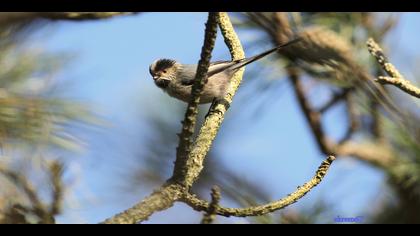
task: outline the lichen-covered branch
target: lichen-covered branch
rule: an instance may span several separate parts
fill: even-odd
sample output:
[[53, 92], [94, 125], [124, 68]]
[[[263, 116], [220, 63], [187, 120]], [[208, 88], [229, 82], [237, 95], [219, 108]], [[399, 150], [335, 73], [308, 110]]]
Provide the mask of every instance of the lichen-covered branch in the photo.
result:
[[367, 42], [367, 46], [369, 51], [375, 58], [384, 70], [390, 77], [383, 76], [379, 76], [376, 81], [382, 84], [388, 84], [393, 85], [397, 87], [403, 91], [415, 97], [420, 98], [420, 88], [415, 86], [409, 81], [404, 78], [394, 65], [390, 63], [380, 47], [371, 37]]
[[206, 82], [206, 77], [217, 32], [217, 17], [216, 13], [209, 13], [208, 19], [206, 24], [205, 33], [205, 37], [195, 79], [192, 90], [192, 95], [186, 111], [181, 133], [179, 134], [180, 142], [177, 151], [177, 155], [172, 178], [162, 187], [145, 199], [131, 208], [104, 221], [104, 223], [112, 224], [123, 223], [128, 224], [141, 222], [145, 220], [152, 214], [158, 211], [164, 210], [172, 206], [175, 201], [177, 201], [181, 193], [188, 190], [182, 188], [185, 186], [191, 186], [191, 184], [186, 184], [186, 173], [188, 173], [189, 166], [187, 163], [189, 157], [191, 142], [191, 137], [195, 129], [196, 117], [198, 111], [198, 107], [201, 92]]
[[134, 14], [130, 12], [4, 12], [0, 14], [0, 25], [2, 26], [15, 23], [37, 19], [62, 20], [82, 21], [87, 20], [105, 19], [117, 16]]
[[[253, 206], [246, 208], [230, 208], [218, 206], [215, 211], [218, 215], [226, 216], [227, 217], [232, 216], [241, 217], [254, 216], [258, 216], [273, 212], [280, 209], [284, 208], [294, 203], [308, 193], [309, 191], [320, 183], [326, 174], [330, 166], [335, 159], [335, 156], [330, 156], [325, 160], [323, 161], [316, 172], [314, 177], [309, 181], [303, 185], [299, 187], [296, 191], [290, 194], [286, 197], [276, 201], [263, 205], [257, 206]], [[206, 201], [200, 199], [192, 194], [188, 194], [183, 196], [182, 200], [196, 210], [203, 211], [209, 211], [211, 204]]]
[[39, 15], [40, 17], [53, 20], [65, 20], [82, 21], [87, 20], [104, 19], [111, 18], [117, 16], [121, 16], [135, 14], [132, 12], [40, 12]]
[[[193, 147], [189, 155], [187, 162], [187, 170], [185, 182], [189, 188], [198, 177], [203, 167], [203, 163], [212, 143], [216, 136], [224, 118], [224, 115], [228, 108], [228, 106], [232, 101], [233, 97], [241, 82], [244, 69], [240, 69], [233, 77], [230, 82], [228, 92], [224, 99], [224, 103], [216, 103], [214, 107], [214, 111], [207, 116], [193, 145]], [[217, 13], [220, 28], [226, 44], [228, 47], [233, 60], [244, 58], [244, 52], [240, 41], [236, 34], [228, 15], [229, 14], [222, 12], [224, 13]]]
[[211, 201], [208, 208], [208, 211], [206, 211], [201, 222], [201, 224], [208, 224], [212, 223], [215, 219], [216, 215], [216, 210], [218, 207], [221, 197], [220, 189], [218, 186], [214, 186], [212, 189], [211, 196]]
[[420, 98], [420, 88], [419, 88], [415, 86], [409, 81], [402, 78], [388, 77], [383, 76], [379, 76], [376, 80], [378, 82], [382, 84], [388, 84], [393, 85], [399, 88], [405, 92], [415, 97]]
[[206, 24], [205, 33], [205, 37], [201, 53], [201, 57], [198, 64], [197, 70], [192, 89], [192, 95], [187, 107], [184, 119], [181, 124], [183, 124], [181, 133], [179, 135], [179, 145], [178, 145], [176, 158], [173, 176], [173, 180], [185, 184], [186, 175], [189, 167], [187, 165], [188, 155], [190, 152], [192, 143], [191, 138], [194, 132], [196, 124], [196, 119], [198, 111], [198, 105], [200, 100], [200, 96], [204, 87], [207, 82], [207, 74], [210, 63], [212, 50], [213, 50], [217, 34], [217, 13], [209, 13], [208, 19]]
[[106, 220], [101, 223], [110, 224], [133, 224], [141, 222], [147, 220], [149, 216], [156, 212], [164, 210], [170, 208], [173, 204], [173, 203], [179, 199], [184, 191], [185, 191], [181, 185], [175, 184], [171, 184], [164, 186], [155, 191], [149, 196], [137, 204], [130, 208]]
[[[203, 167], [203, 161], [215, 137], [223, 119], [226, 107], [220, 104], [216, 104], [215, 108], [218, 112], [211, 113], [206, 119], [190, 152], [188, 152], [188, 147], [179, 157], [183, 158], [175, 164], [173, 177], [168, 182], [166, 186], [154, 192], [153, 194], [131, 208], [103, 222], [105, 223], [136, 223], [145, 220], [153, 213], [171, 207], [175, 201], [179, 199], [181, 193], [185, 194], [197, 178]], [[210, 13], [209, 17], [210, 25], [209, 21], [206, 27], [206, 36], [210, 36], [214, 34], [214, 29], [210, 29], [215, 21], [219, 23], [223, 35], [231, 52], [233, 59], [240, 59], [244, 57], [244, 53], [239, 40], [236, 35], [228, 17], [227, 13]], [[232, 88], [225, 99], [230, 103], [235, 92], [238, 87], [242, 77], [243, 69], [235, 74], [231, 82]], [[203, 63], [207, 64], [210, 57], [211, 50], [205, 49], [202, 53]], [[198, 96], [200, 87], [200, 80], [196, 80], [195, 83], [196, 96]], [[187, 111], [188, 117], [195, 119], [195, 113]], [[197, 74], [207, 72], [206, 66], [204, 65]], [[206, 39], [208, 44], [215, 43], [208, 39]], [[189, 129], [187, 133], [191, 133], [194, 131]], [[193, 103], [197, 102], [198, 100], [194, 99]], [[187, 128], [191, 127], [190, 123]], [[212, 18], [216, 16], [217, 19]], [[181, 141], [183, 135], [181, 134]]]

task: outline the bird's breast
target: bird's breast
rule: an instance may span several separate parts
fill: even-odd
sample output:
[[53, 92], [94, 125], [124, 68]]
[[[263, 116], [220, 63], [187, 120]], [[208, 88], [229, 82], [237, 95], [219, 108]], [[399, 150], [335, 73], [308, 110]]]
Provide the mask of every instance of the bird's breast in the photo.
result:
[[[217, 77], [217, 75], [209, 77], [207, 82], [204, 87], [202, 93], [200, 97], [200, 104], [210, 103], [216, 98], [220, 98], [225, 96], [226, 94], [228, 82], [226, 78]], [[191, 95], [192, 89], [192, 85], [186, 86], [179, 83], [170, 83], [165, 90], [169, 95], [185, 102], [189, 102]]]

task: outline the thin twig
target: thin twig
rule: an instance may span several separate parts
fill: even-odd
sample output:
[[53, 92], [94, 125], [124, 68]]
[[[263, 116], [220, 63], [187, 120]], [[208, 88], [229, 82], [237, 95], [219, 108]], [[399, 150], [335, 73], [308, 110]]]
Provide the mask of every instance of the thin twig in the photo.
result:
[[347, 110], [346, 109], [348, 124], [346, 132], [342, 138], [338, 141], [339, 146], [340, 145], [347, 141], [351, 139], [352, 135], [356, 132], [360, 125], [359, 122], [354, 105], [354, 103], [351, 98], [351, 93], [347, 93], [344, 98]]
[[0, 166], [0, 172], [19, 188], [24, 192], [34, 209], [38, 209], [41, 211], [46, 211], [46, 209], [44, 205], [41, 200], [40, 200], [36, 191], [31, 183], [22, 175], [13, 171], [3, 167], [4, 166]]
[[211, 194], [211, 201], [209, 205], [208, 211], [206, 211], [201, 222], [201, 224], [210, 224], [215, 220], [217, 207], [218, 207], [221, 197], [220, 188], [217, 186], [213, 186]]
[[50, 208], [50, 215], [54, 216], [55, 215], [59, 214], [61, 211], [63, 201], [64, 193], [63, 181], [62, 180], [63, 166], [60, 162], [56, 161], [52, 162], [49, 167], [50, 180], [52, 184], [53, 187], [52, 192], [52, 200]]
[[399, 88], [405, 92], [415, 97], [420, 98], [420, 88], [417, 87], [412, 84], [411, 83], [411, 82], [402, 78], [388, 77], [381, 76], [377, 78], [376, 81], [382, 84], [390, 84], [395, 86]]
[[[37, 216], [39, 220], [38, 224], [39, 223], [44, 224], [51, 224], [55, 223], [54, 215], [50, 211], [48, 208], [41, 200], [38, 193], [30, 182], [25, 176], [14, 171], [8, 169], [0, 165], [0, 172], [10, 180], [17, 188], [21, 189], [28, 199], [30, 204], [28, 207], [20, 204], [15, 204], [11, 210], [16, 212], [17, 209], [22, 214], [30, 212]], [[27, 223], [26, 221], [19, 223]]]
[[324, 113], [330, 109], [332, 107], [338, 103], [344, 100], [349, 93], [354, 89], [352, 88], [346, 88], [341, 91], [337, 93], [335, 93], [331, 99], [319, 109], [320, 114], [321, 113]]
[[374, 138], [378, 140], [380, 140], [384, 138], [383, 131], [382, 118], [384, 118], [380, 115], [379, 108], [380, 108], [378, 103], [374, 100], [371, 100], [369, 106], [369, 111], [371, 115], [372, 121], [372, 122], [370, 126], [371, 132]]
[[376, 81], [382, 84], [388, 84], [393, 85], [397, 87], [403, 91], [415, 97], [420, 98], [420, 88], [416, 87], [403, 77], [393, 64], [390, 63], [380, 47], [371, 37], [367, 42], [367, 46], [370, 53], [373, 55], [384, 70], [390, 77], [383, 76], [379, 76], [375, 81]]
[[292, 84], [295, 94], [301, 109], [307, 121], [310, 126], [312, 133], [315, 137], [319, 148], [323, 153], [331, 153], [332, 146], [326, 136], [322, 125], [321, 118], [321, 113], [316, 111], [312, 106], [306, 96], [306, 93], [304, 88], [302, 82], [299, 77], [300, 77], [298, 69], [294, 67], [290, 67], [287, 69], [288, 73], [289, 79]]

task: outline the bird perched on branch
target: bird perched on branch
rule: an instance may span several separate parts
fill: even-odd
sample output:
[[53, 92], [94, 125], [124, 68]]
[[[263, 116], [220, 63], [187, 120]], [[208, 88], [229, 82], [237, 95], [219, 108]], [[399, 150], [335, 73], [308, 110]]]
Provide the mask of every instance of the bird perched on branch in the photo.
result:
[[[171, 59], [159, 59], [150, 64], [149, 71], [153, 78], [155, 84], [171, 96], [185, 102], [188, 102], [191, 95], [192, 87], [197, 69], [197, 65], [183, 64]], [[210, 103], [215, 99], [223, 98], [226, 94], [228, 90], [229, 83], [233, 75], [241, 68], [264, 57], [273, 53], [291, 44], [297, 43], [302, 39], [296, 38], [286, 43], [252, 57], [231, 61], [219, 61], [210, 63], [207, 75], [207, 81], [203, 89], [200, 99], [200, 104]]]

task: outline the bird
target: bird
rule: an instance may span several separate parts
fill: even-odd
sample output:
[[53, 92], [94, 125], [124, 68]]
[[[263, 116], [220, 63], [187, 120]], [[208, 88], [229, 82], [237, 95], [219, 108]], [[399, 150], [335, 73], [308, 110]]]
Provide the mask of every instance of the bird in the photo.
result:
[[[165, 59], [156, 59], [149, 67], [149, 71], [154, 81], [155, 85], [164, 91], [170, 96], [187, 103], [189, 102], [197, 69], [197, 64], [183, 64], [175, 60], [163, 58]], [[302, 38], [295, 38], [283, 44], [254, 56], [237, 60], [225, 61], [216, 61], [210, 63], [207, 74], [207, 81], [200, 97], [200, 104], [212, 103], [216, 99], [223, 99], [227, 92], [230, 84], [230, 80], [237, 71], [247, 65], [265, 57], [285, 47], [299, 42]]]

